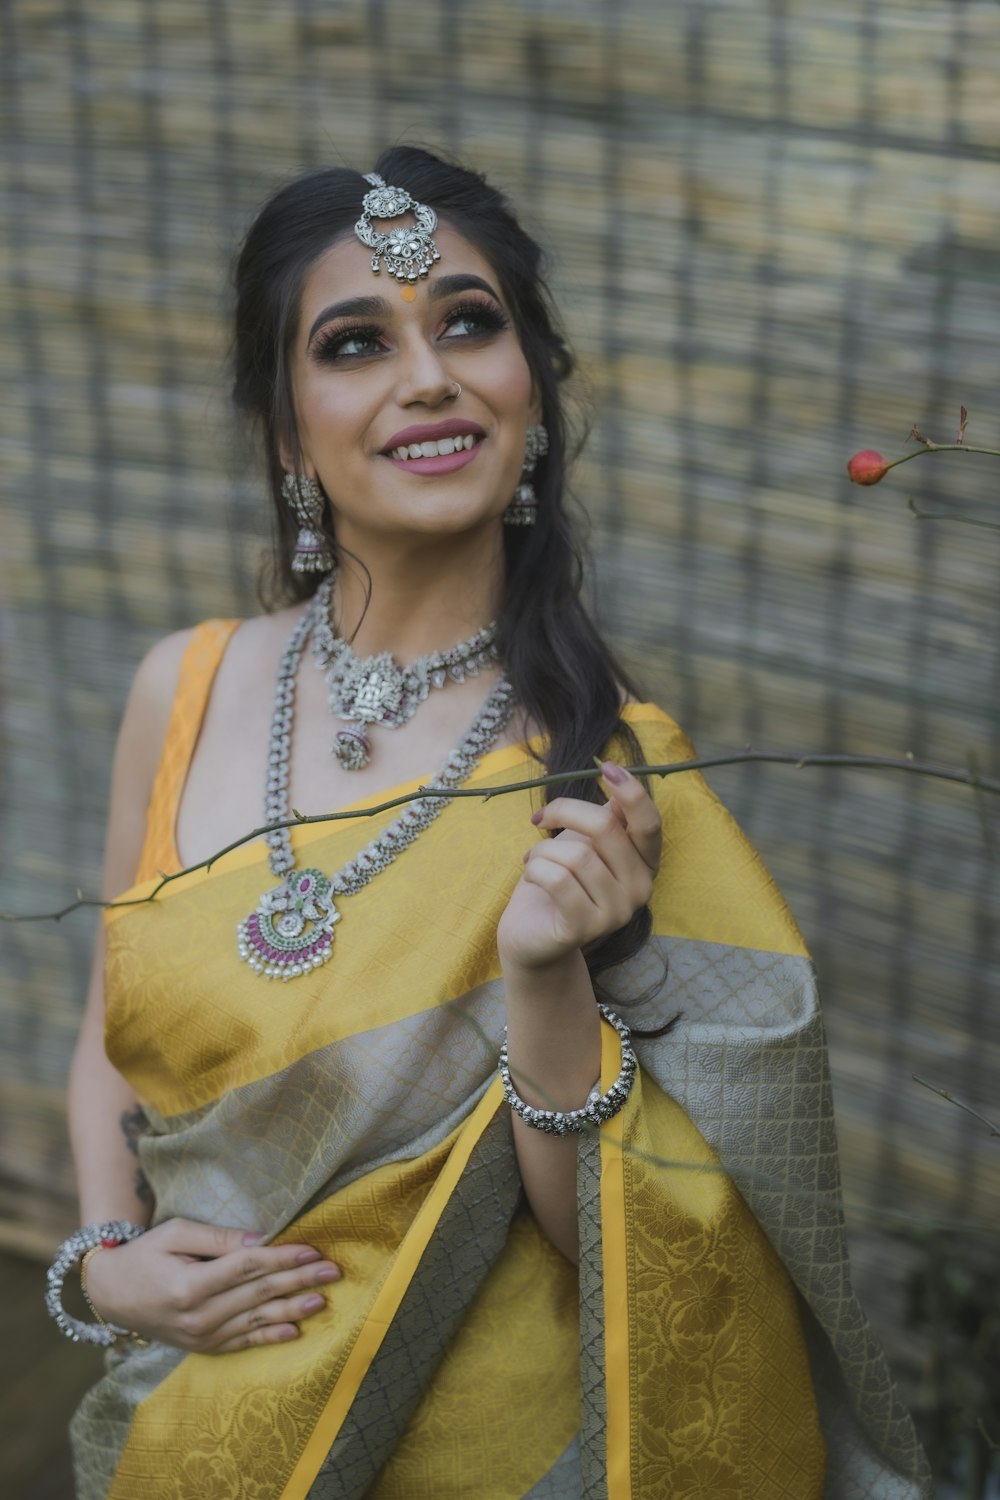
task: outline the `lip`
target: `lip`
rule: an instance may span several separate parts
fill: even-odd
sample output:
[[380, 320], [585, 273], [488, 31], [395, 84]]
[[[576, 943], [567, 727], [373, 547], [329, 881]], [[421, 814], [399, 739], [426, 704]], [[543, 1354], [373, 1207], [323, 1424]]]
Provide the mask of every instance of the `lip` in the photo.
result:
[[434, 424], [415, 425], [397, 432], [380, 452], [388, 457], [395, 448], [425, 441], [436, 441], [449, 437], [471, 434], [479, 438], [485, 437], [485, 430], [477, 423], [456, 418], [450, 418], [440, 423]]
[[[393, 466], [411, 473], [430, 476], [445, 474], [464, 467], [475, 459], [483, 444], [480, 440], [470, 449], [463, 449], [451, 455], [442, 455], [424, 458], [403, 460], [394, 458], [390, 454], [384, 455]], [[466, 427], [464, 432], [470, 432], [472, 428]], [[441, 434], [447, 437], [454, 434]]]

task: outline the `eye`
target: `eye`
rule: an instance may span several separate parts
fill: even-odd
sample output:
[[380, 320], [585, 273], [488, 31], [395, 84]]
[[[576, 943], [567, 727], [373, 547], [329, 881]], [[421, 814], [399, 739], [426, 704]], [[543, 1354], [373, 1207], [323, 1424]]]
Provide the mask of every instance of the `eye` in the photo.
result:
[[446, 324], [448, 337], [477, 337], [502, 331], [509, 326], [509, 320], [504, 312], [494, 304], [476, 301], [459, 304], [448, 311]]
[[361, 358], [378, 351], [380, 344], [380, 330], [371, 324], [325, 331], [318, 336], [313, 345], [313, 357], [319, 362], [334, 362], [340, 359]]

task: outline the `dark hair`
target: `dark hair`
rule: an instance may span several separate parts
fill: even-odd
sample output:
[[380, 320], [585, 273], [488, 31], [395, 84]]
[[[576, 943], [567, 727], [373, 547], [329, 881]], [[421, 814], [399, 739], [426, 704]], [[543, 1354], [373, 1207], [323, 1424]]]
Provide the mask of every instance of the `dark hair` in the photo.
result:
[[[639, 739], [620, 715], [621, 687], [639, 696], [594, 626], [581, 600], [583, 561], [566, 510], [567, 425], [561, 388], [574, 363], [553, 311], [543, 278], [543, 251], [518, 223], [507, 200], [479, 174], [416, 147], [394, 146], [383, 152], [373, 168], [391, 185], [402, 187], [470, 241], [494, 269], [538, 393], [550, 448], [533, 475], [538, 501], [536, 525], [503, 527], [506, 568], [497, 639], [501, 660], [526, 717], [536, 722], [548, 737], [543, 763], [550, 774], [587, 766], [614, 741], [616, 755], [641, 764]], [[290, 354], [299, 318], [301, 289], [310, 267], [334, 241], [353, 229], [369, 186], [359, 172], [339, 167], [308, 173], [284, 187], [262, 208], [247, 234], [236, 263], [235, 402], [260, 430], [277, 518], [275, 572], [283, 598], [304, 598], [316, 588], [316, 575], [297, 575], [289, 567], [297, 529], [281, 494], [280, 444], [298, 453], [290, 374]], [[586, 957], [593, 976], [635, 952], [648, 936], [652, 921], [645, 907], [623, 928], [591, 947]], [[548, 789], [553, 794], [603, 801], [601, 790], [592, 778]]]

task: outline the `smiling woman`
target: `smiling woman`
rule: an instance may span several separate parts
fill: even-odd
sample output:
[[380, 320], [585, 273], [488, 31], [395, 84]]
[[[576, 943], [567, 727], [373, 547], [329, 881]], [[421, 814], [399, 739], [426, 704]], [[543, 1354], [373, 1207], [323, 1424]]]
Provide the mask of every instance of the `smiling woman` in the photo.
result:
[[[444, 271], [417, 283], [412, 301], [402, 298], [396, 288], [389, 299], [370, 295], [371, 270], [359, 254], [354, 232], [329, 248], [309, 271], [302, 286], [300, 325], [291, 353], [298, 449], [283, 448], [282, 463], [319, 482], [327, 497], [339, 544], [362, 556], [367, 533], [412, 524], [468, 533], [484, 521], [497, 521], [514, 491], [524, 462], [525, 431], [541, 419], [531, 372], [490, 264], [465, 236], [444, 224], [435, 235]], [[415, 403], [438, 419], [397, 427], [399, 411], [412, 412]], [[413, 485], [412, 478], [439, 478], [462, 470], [463, 478], [451, 485]], [[386, 461], [407, 477], [397, 482], [385, 472]], [[358, 294], [330, 302], [335, 292], [356, 289]]]
[[[565, 503], [566, 439], [562, 386], [573, 365], [541, 280], [541, 251], [482, 177], [417, 149], [393, 147], [368, 176], [336, 168], [288, 184], [259, 212], [236, 262], [235, 398], [258, 432], [276, 517], [275, 610], [250, 621], [210, 621], [158, 645], [138, 670], [115, 761], [105, 893], [138, 898], [108, 910], [71, 1079], [71, 1122], [85, 1226], [61, 1248], [49, 1294], [60, 1327], [109, 1347], [107, 1375], [85, 1399], [72, 1426], [80, 1499], [406, 1500], [759, 1497], [913, 1500], [927, 1493], [926, 1467], [848, 1280], [823, 1030], [803, 941], [754, 852], [697, 775], [670, 776], [651, 788], [627, 766], [688, 759], [692, 748], [664, 711], [641, 701], [582, 606], [581, 565]], [[182, 871], [260, 823], [294, 823], [291, 808], [354, 810], [393, 796], [401, 803], [369, 821], [281, 827], [153, 893], [161, 871]], [[78, 1258], [96, 1323], [82, 1324], [61, 1310], [61, 1279]], [[564, 784], [460, 801], [455, 788], [518, 785], [541, 772], [576, 773]]]

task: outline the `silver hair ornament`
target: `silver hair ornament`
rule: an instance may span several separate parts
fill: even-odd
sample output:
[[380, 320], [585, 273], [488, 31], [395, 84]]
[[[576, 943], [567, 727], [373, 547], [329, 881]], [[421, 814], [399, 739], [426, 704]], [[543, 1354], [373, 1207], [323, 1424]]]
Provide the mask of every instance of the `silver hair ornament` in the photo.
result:
[[[374, 188], [363, 198], [362, 215], [355, 225], [355, 232], [360, 241], [372, 251], [371, 270], [378, 275], [381, 262], [398, 281], [414, 283], [421, 277], [426, 277], [432, 264], [441, 258], [431, 236], [438, 222], [436, 212], [428, 206], [418, 202], [404, 189], [387, 185], [382, 177], [374, 172], [363, 176]], [[373, 220], [393, 220], [407, 213], [413, 213], [416, 225], [383, 232], [375, 227]]]

